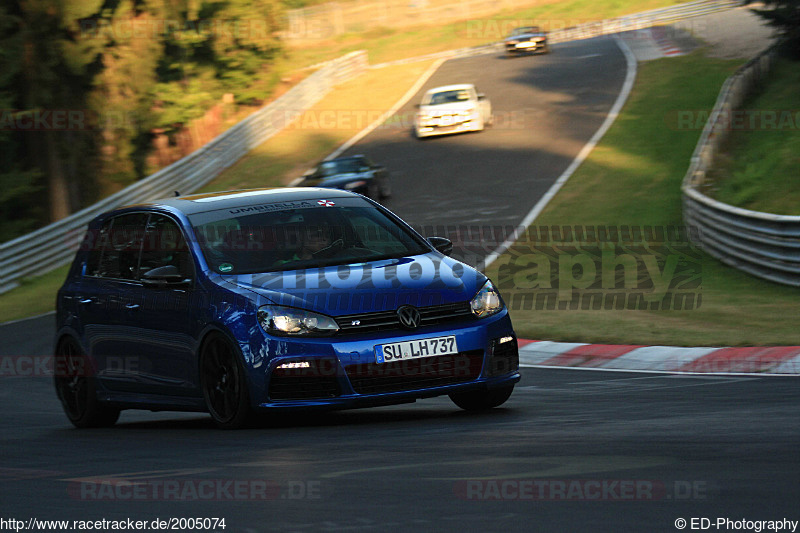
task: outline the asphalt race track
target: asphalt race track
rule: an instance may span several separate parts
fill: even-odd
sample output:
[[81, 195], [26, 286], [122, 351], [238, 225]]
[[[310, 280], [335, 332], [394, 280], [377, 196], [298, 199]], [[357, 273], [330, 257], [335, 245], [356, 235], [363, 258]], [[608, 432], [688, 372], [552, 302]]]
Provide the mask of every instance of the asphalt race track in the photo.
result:
[[[712, 532], [747, 528], [716, 527], [716, 520], [800, 520], [800, 392], [796, 378], [765, 376], [698, 376], [526, 369], [513, 397], [501, 408], [477, 415], [460, 411], [445, 397], [400, 406], [330, 413], [296, 414], [266, 418], [254, 429], [230, 432], [216, 430], [207, 415], [126, 411], [113, 429], [74, 430], [60, 409], [50, 378], [38, 365], [51, 353], [55, 317], [48, 316], [0, 326], [0, 442], [0, 530], [13, 529], [7, 520], [112, 520], [225, 519], [226, 532], [349, 532], [676, 531], [676, 519], [710, 519]], [[625, 60], [613, 40], [606, 38], [555, 46], [553, 55], [506, 59], [491, 55], [447, 62], [423, 87], [472, 80], [492, 101], [499, 123], [485, 132], [420, 140], [412, 138], [410, 125], [380, 128], [349, 151], [367, 154], [398, 173], [389, 207], [417, 226], [516, 225], [601, 125], [625, 78]], [[410, 118], [417, 95], [399, 113]]]
[[[797, 410], [800, 394], [795, 378], [651, 375], [577, 371], [523, 369], [523, 380], [505, 407], [477, 415], [460, 411], [444, 397], [401, 406], [320, 414], [300, 414], [264, 419], [258, 428], [233, 432], [218, 431], [205, 415], [124, 411], [117, 427], [79, 432], [67, 424], [47, 377], [5, 377], [0, 394], [3, 404], [0, 500], [3, 518], [77, 520], [147, 520], [177, 518], [226, 518], [226, 531], [249, 532], [361, 531], [365, 532], [562, 531], [674, 531], [677, 518], [798, 519], [800, 426]], [[46, 329], [41, 318], [36, 325], [43, 334]]]
[[[450, 236], [458, 244], [455, 228], [486, 226], [514, 228], [568, 166], [601, 125], [619, 93], [626, 75], [625, 58], [615, 41], [608, 37], [556, 45], [552, 54], [509, 58], [494, 54], [447, 61], [398, 112], [400, 119], [376, 130], [349, 150], [348, 154], [364, 153], [393, 172], [394, 195], [385, 205], [430, 237], [431, 230], [448, 226], [439, 236]], [[421, 140], [414, 138], [412, 128], [415, 106], [427, 89], [454, 83], [473, 83], [492, 103], [495, 124], [481, 132], [432, 137]], [[471, 258], [460, 255], [456, 245], [456, 256], [472, 263]]]

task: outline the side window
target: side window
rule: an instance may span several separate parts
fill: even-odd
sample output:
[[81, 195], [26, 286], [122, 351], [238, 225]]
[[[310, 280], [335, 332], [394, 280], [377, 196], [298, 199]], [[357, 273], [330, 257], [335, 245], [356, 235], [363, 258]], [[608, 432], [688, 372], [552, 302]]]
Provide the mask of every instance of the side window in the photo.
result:
[[180, 228], [173, 220], [166, 216], [153, 214], [147, 225], [139, 269], [140, 276], [152, 269], [171, 265], [177, 267], [182, 275], [187, 278], [192, 277], [193, 268], [189, 251], [186, 241]]
[[148, 213], [133, 213], [116, 217], [102, 227], [98, 241], [97, 251], [93, 251], [94, 257], [90, 257], [87, 272], [92, 276], [121, 279], [138, 279], [138, 264]]
[[88, 249], [88, 257], [86, 269], [86, 275], [96, 277], [102, 277], [100, 266], [101, 258], [104, 250], [108, 247], [110, 231], [112, 219], [104, 223], [94, 236], [91, 234], [91, 230], [87, 233], [84, 244]]

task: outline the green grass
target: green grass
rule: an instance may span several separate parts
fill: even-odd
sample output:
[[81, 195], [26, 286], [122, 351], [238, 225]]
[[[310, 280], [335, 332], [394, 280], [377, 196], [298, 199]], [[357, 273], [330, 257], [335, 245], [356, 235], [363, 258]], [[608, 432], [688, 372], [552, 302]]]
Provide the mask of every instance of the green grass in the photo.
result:
[[[620, 118], [535, 224], [597, 224], [682, 225], [679, 186], [700, 132], [675, 129], [673, 118], [678, 110], [711, 109], [723, 80], [732, 73], [738, 62], [710, 59], [698, 54], [642, 64], [633, 93]], [[702, 305], [696, 311], [616, 311], [513, 311], [514, 325], [522, 337], [554, 340], [701, 345], [798, 344], [796, 304], [800, 291], [757, 280], [705, 256], [702, 265]], [[204, 189], [210, 191], [284, 184], [362, 128], [337, 127], [331, 130], [290, 128], [258, 148]], [[420, 63], [373, 71], [334, 90], [314, 110], [388, 109], [428, 66]], [[362, 36], [345, 36], [329, 56], [337, 57], [348, 51], [348, 38], [353, 40], [351, 49], [370, 47], [372, 63], [482, 43], [460, 41], [458, 24], [449, 29], [425, 29], [388, 35], [367, 43]], [[22, 286], [0, 297], [0, 322], [52, 311], [56, 292], [66, 274], [66, 267], [41, 277], [23, 282]], [[665, 1], [625, 2], [598, 5], [582, 0], [540, 6], [554, 11], [515, 13], [514, 18], [572, 17], [587, 20], [674, 4]], [[323, 60], [319, 48], [308, 52], [308, 63]], [[493, 279], [504, 282], [490, 269]]]
[[531, 7], [519, 10], [505, 10], [488, 17], [480, 17], [438, 26], [423, 26], [400, 29], [372, 28], [362, 32], [345, 34], [328, 39], [313, 39], [294, 47], [289, 53], [293, 64], [303, 67], [338, 57], [346, 53], [357, 50], [367, 50], [371, 64], [375, 64], [459, 48], [475, 46], [496, 42], [505, 37], [511, 27], [533, 23], [539, 24], [544, 29], [555, 29], [683, 3], [675, 0], [620, 0], [605, 2], [596, 2], [592, 0], [544, 0]]
[[763, 92], [747, 102], [742, 108], [744, 120], [741, 128], [734, 127], [724, 149], [726, 154], [716, 176], [715, 185], [718, 189], [711, 192], [715, 198], [723, 202], [747, 209], [786, 215], [800, 215], [800, 111], [800, 62], [782, 58], [776, 64]]
[[64, 266], [41, 276], [21, 280], [20, 286], [0, 296], [0, 322], [15, 320], [47, 313], [55, 309], [56, 293], [65, 280], [69, 266]]
[[[680, 185], [700, 131], [675, 128], [671, 119], [677, 111], [711, 109], [723, 82], [741, 62], [708, 58], [699, 51], [684, 57], [665, 59], [640, 64], [636, 84], [622, 113], [596, 148], [535, 222], [535, 226], [568, 225], [597, 225], [682, 226]], [[512, 320], [520, 337], [547, 340], [612, 343], [684, 345], [746, 345], [799, 344], [797, 309], [800, 290], [762, 281], [725, 266], [704, 254], [700, 254], [702, 304], [694, 310], [653, 311], [649, 310], [512, 310]], [[530, 251], [530, 245], [517, 244], [486, 271], [502, 288], [513, 284], [508, 270], [501, 270], [501, 264]], [[528, 275], [535, 280], [535, 269], [517, 269], [517, 276]], [[512, 289], [505, 299], [514, 297]]]
[[427, 61], [379, 69], [369, 70], [357, 78], [337, 86], [324, 99], [304, 113], [282, 131], [251, 151], [233, 166], [203, 188], [203, 192], [278, 186], [287, 184], [362, 130], [387, 109], [391, 108], [429, 67], [433, 61]]
[[[300, 175], [314, 163], [331, 152], [366, 126], [366, 118], [360, 121], [359, 115], [347, 114], [347, 109], [384, 111], [392, 107], [430, 65], [430, 61], [369, 71], [355, 79], [338, 86], [320, 102], [299, 118], [297, 122], [250, 152], [232, 167], [206, 186], [204, 192], [285, 185], [292, 178]], [[54, 309], [56, 293], [66, 276], [67, 266], [43, 276], [24, 280], [21, 286], [0, 296], [0, 322], [38, 315]], [[333, 111], [339, 112], [340, 121], [321, 120], [324, 114]], [[331, 127], [308, 127], [314, 124]]]

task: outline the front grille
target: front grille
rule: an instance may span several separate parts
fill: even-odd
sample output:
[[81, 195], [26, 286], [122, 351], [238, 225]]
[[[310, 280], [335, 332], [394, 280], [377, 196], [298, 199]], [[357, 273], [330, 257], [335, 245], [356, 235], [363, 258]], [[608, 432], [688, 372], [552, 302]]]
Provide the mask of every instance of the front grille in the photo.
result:
[[493, 341], [492, 346], [492, 354], [489, 361], [488, 376], [497, 376], [507, 374], [519, 370], [519, 358], [516, 337], [512, 341], [499, 344], [497, 340]]
[[380, 364], [374, 363], [350, 365], [345, 368], [348, 377], [355, 391], [360, 394], [373, 394], [404, 391], [410, 389], [422, 389], [471, 381], [479, 377], [482, 369], [484, 350], [473, 350], [451, 355], [421, 358]]
[[323, 359], [302, 359], [309, 362], [311, 366], [307, 368], [275, 368], [271, 375], [269, 383], [269, 398], [276, 401], [287, 400], [323, 399], [339, 396], [341, 392], [336, 375], [337, 366], [335, 360], [322, 358]]
[[[402, 329], [396, 311], [387, 311], [340, 316], [335, 318], [340, 328], [340, 334], [365, 333]], [[459, 320], [470, 320], [475, 318], [471, 311], [469, 302], [460, 302], [452, 304], [447, 304], [423, 307], [418, 308], [421, 318], [420, 327], [429, 326]]]

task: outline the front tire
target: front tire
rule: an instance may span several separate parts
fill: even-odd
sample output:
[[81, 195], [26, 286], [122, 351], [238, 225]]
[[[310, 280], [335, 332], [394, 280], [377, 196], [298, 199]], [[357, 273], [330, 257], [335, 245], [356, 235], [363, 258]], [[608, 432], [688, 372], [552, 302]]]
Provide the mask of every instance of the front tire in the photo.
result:
[[207, 408], [217, 426], [224, 429], [236, 429], [246, 426], [250, 421], [252, 415], [246, 381], [245, 370], [238, 351], [230, 341], [221, 334], [212, 334], [205, 342], [201, 351], [200, 362], [200, 382]]
[[448, 397], [459, 407], [468, 411], [473, 411], [486, 410], [500, 406], [507, 401], [513, 391], [514, 385], [501, 388], [452, 394]]
[[119, 418], [120, 410], [104, 404], [97, 399], [97, 386], [93, 368], [88, 357], [84, 354], [77, 342], [71, 338], [64, 338], [58, 344], [55, 357], [54, 383], [58, 397], [69, 420], [76, 428], [106, 427], [114, 425]]

